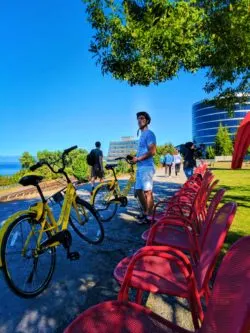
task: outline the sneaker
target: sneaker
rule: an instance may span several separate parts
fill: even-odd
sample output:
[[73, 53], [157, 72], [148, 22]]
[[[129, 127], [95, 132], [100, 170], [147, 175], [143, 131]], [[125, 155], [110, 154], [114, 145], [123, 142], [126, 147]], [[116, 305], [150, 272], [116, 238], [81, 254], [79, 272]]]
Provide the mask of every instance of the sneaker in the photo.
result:
[[137, 218], [136, 223], [141, 225], [142, 224], [147, 224], [151, 222], [146, 215], [142, 215], [144, 216], [140, 216], [140, 218]]

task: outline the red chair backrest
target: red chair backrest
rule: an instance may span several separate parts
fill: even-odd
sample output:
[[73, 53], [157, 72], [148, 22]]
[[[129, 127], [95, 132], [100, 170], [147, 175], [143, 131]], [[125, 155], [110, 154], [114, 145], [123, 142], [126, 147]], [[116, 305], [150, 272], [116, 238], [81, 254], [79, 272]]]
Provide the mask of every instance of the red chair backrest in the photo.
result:
[[199, 223], [199, 225], [201, 225], [203, 221], [202, 220], [202, 214], [206, 208], [207, 198], [207, 192], [210, 184], [213, 178], [213, 175], [209, 172], [207, 172], [204, 177], [200, 188], [197, 194], [193, 203], [193, 214], [196, 214], [192, 217], [196, 219], [197, 223]]
[[201, 240], [200, 245], [201, 243], [201, 250], [203, 246], [203, 245], [206, 235], [215, 215], [215, 213], [224, 195], [226, 190], [222, 188], [217, 191], [212, 199], [208, 208], [206, 218], [204, 222], [203, 227], [201, 230]]
[[201, 285], [203, 286], [207, 285], [213, 271], [218, 256], [223, 245], [228, 231], [233, 221], [236, 211], [236, 203], [232, 202], [227, 203], [219, 209], [214, 218], [205, 238], [197, 270], [200, 276]]
[[198, 333], [245, 333], [250, 332], [250, 236], [239, 239], [231, 248], [230, 248], [223, 260], [218, 271], [208, 306], [202, 326]]

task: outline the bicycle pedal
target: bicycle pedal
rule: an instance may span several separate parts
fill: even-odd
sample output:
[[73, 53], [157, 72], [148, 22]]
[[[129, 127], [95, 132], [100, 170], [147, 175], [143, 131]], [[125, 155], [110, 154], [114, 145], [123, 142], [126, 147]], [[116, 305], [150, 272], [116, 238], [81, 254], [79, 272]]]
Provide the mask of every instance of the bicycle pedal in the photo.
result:
[[78, 260], [80, 259], [80, 255], [79, 252], [75, 251], [76, 252], [69, 252], [67, 256], [67, 258], [71, 260], [71, 261]]

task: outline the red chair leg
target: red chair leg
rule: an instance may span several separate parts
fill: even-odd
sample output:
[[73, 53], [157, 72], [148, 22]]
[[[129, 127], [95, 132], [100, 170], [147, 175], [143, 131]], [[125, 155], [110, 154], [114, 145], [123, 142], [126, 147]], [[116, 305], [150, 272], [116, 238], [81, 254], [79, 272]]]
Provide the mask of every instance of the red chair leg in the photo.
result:
[[143, 290], [139, 289], [137, 289], [135, 302], [138, 304], [141, 304], [142, 302]]

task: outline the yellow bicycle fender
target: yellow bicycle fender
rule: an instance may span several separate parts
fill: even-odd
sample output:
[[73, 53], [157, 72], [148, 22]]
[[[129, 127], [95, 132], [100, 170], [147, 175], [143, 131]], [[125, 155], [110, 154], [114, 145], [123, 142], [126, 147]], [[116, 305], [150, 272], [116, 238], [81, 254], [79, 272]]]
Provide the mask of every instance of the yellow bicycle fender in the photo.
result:
[[[23, 215], [26, 215], [31, 213], [36, 214], [35, 217], [36, 215], [35, 219], [38, 220], [38, 216], [40, 216], [41, 212], [40, 213], [41, 208], [39, 204], [42, 204], [43, 207], [43, 205], [42, 203], [38, 203], [38, 204], [32, 207], [27, 210], [19, 211], [11, 216], [5, 221], [0, 229], [0, 250], [1, 252], [2, 241], [5, 233], [10, 225], [18, 218]], [[2, 259], [0, 254], [0, 269], [2, 266]]]
[[114, 181], [110, 181], [110, 182], [101, 183], [97, 186], [96, 186], [90, 199], [90, 203], [93, 207], [94, 202], [94, 198], [95, 194], [99, 188], [105, 185], [110, 185], [108, 186], [112, 187], [114, 183]]

